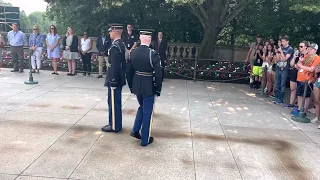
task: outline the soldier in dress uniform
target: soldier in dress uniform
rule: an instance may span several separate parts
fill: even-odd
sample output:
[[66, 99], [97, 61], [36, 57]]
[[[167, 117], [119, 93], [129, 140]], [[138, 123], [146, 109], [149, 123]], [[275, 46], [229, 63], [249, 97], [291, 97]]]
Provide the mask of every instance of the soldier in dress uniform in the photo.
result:
[[109, 56], [109, 64], [108, 71], [106, 79], [105, 84], [108, 88], [108, 94], [109, 116], [109, 124], [103, 127], [102, 126], [102, 131], [107, 132], [118, 132], [122, 130], [122, 87], [126, 84], [125, 77], [125, 46], [121, 39], [121, 35], [123, 30], [123, 25], [117, 24], [110, 24], [109, 32], [112, 43], [110, 49], [108, 50]]
[[[161, 65], [161, 61], [160, 57], [157, 52], [149, 48], [151, 41], [152, 30], [141, 30], [140, 35], [141, 45], [137, 48], [131, 52], [130, 57], [128, 64], [127, 77], [128, 84], [131, 92], [136, 95], [140, 106], [137, 112], [136, 117], [132, 131], [130, 135], [138, 139], [141, 139], [141, 145], [145, 146], [152, 143], [155, 139], [151, 135], [152, 118], [154, 109], [155, 96], [159, 97], [161, 92], [162, 84], [162, 77], [163, 75]], [[139, 134], [141, 129], [141, 135]]]

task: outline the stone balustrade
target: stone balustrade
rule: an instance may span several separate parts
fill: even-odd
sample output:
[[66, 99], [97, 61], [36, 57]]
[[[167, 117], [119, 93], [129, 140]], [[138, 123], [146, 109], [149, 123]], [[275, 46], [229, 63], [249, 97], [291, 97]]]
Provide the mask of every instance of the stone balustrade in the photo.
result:
[[[169, 42], [168, 44], [168, 48], [166, 52], [168, 58], [175, 59], [197, 59], [199, 54], [200, 44], [190, 43], [175, 43]], [[222, 46], [216, 45], [218, 46], [214, 47], [213, 56], [212, 60], [217, 61], [230, 61], [241, 62], [245, 60], [248, 50], [248, 48], [244, 47]], [[96, 45], [97, 37], [90, 37], [93, 41], [93, 47], [92, 52], [97, 52]], [[7, 33], [1, 33], [1, 35], [2, 41], [7, 42]], [[62, 40], [65, 36], [61, 36], [60, 41], [60, 46], [62, 49]], [[45, 34], [43, 39], [44, 49], [46, 48], [45, 38]], [[28, 47], [28, 41], [25, 45], [25, 49], [29, 48]], [[26, 34], [27, 38], [28, 40], [29, 38], [29, 34]], [[6, 45], [6, 49], [10, 48]], [[80, 35], [78, 39], [82, 38]]]

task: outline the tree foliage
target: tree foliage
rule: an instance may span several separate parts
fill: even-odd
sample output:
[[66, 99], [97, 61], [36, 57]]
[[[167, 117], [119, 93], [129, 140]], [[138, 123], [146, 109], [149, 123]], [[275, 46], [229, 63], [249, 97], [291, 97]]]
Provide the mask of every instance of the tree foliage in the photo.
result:
[[55, 22], [50, 21], [45, 12], [38, 12], [38, 11], [30, 13], [27, 17], [26, 13], [23, 11], [21, 11], [20, 14], [20, 29], [26, 33], [31, 33], [34, 25], [38, 25], [39, 27], [40, 32], [45, 34], [49, 31], [49, 27], [51, 23], [52, 24]]
[[25, 11], [22, 10], [20, 13], [20, 29], [23, 31], [28, 31], [30, 28], [31, 24], [29, 19], [25, 12]]
[[0, 0], [0, 5], [11, 6], [12, 6], [12, 4], [7, 2], [5, 2], [2, 0]]
[[56, 21], [59, 28], [64, 33], [67, 26], [73, 26], [76, 31], [80, 33], [87, 29], [95, 36], [99, 35], [100, 29], [110, 23], [114, 22], [127, 23], [131, 23], [137, 28], [152, 28], [158, 31], [164, 31], [169, 41], [176, 42], [186, 42], [201, 43], [200, 56], [206, 58], [211, 56], [213, 47], [216, 43], [236, 45], [246, 45], [253, 40], [256, 34], [261, 34], [265, 37], [271, 37], [276, 39], [280, 36], [285, 34], [290, 36], [292, 45], [302, 40], [318, 41], [319, 37], [319, 6], [320, 1], [314, 0], [168, 0], [164, 3], [159, 0], [115, 0], [72, 0], [68, 1], [60, 0], [45, 0], [50, 4], [48, 8], [48, 14], [52, 19]]
[[320, 13], [320, 1], [318, 0], [291, 0], [292, 3], [293, 1], [293, 5], [289, 8], [292, 10], [299, 12], [306, 11], [316, 13]]
[[[168, 40], [176, 42], [200, 42], [202, 34], [201, 26], [198, 22], [196, 17], [189, 13], [188, 9], [183, 6], [174, 6], [173, 3], [160, 4], [159, 2], [155, 3], [154, 1], [138, 0], [121, 4], [121, 6], [112, 6], [112, 8], [108, 8], [105, 4], [101, 5], [99, 0], [91, 0], [90, 3], [85, 0], [63, 1], [65, 0], [55, 0], [54, 2], [50, 1], [51, 2], [48, 8], [47, 13], [50, 18], [51, 19], [57, 22], [57, 27], [59, 27], [59, 31], [64, 33], [67, 26], [72, 26], [76, 32], [81, 33], [88, 30], [92, 37], [100, 35], [100, 29], [104, 27], [107, 28], [107, 24], [116, 22], [125, 24], [129, 23], [133, 24], [135, 29], [142, 28], [152, 28], [158, 31], [163, 31]], [[80, 6], [76, 4], [82, 4]], [[81, 13], [75, 13], [77, 12], [83, 12]]]

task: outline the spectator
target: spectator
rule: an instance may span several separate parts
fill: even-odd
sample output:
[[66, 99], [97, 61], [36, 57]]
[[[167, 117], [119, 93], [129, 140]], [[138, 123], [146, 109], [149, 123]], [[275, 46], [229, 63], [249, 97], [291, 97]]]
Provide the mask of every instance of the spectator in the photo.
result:
[[50, 29], [48, 34], [47, 35], [46, 39], [47, 51], [47, 55], [48, 59], [52, 59], [52, 63], [53, 69], [54, 72], [51, 74], [59, 75], [57, 71], [57, 61], [60, 57], [60, 52], [59, 41], [60, 37], [55, 26], [54, 25], [50, 25]]
[[[309, 83], [313, 83], [315, 81], [314, 74], [315, 70], [318, 66], [320, 63], [320, 58], [316, 53], [318, 49], [318, 45], [314, 43], [312, 43], [308, 48], [308, 54], [305, 56], [300, 55], [299, 61], [296, 66], [298, 69], [297, 82], [297, 86], [298, 106], [298, 110], [296, 107], [292, 112], [293, 115], [298, 116], [302, 106], [302, 103], [305, 86], [305, 82], [309, 82], [307, 84], [306, 100], [305, 98], [304, 110], [305, 112], [308, 108], [310, 103], [310, 98], [312, 89], [312, 85]], [[319, 105], [317, 101], [315, 101], [316, 103], [317, 108], [319, 109]], [[317, 111], [317, 115], [319, 115], [318, 113]]]
[[287, 36], [283, 36], [281, 39], [281, 44], [278, 45], [281, 47], [278, 47], [278, 52], [277, 57], [278, 55], [278, 60], [276, 70], [276, 96], [274, 101], [272, 101], [276, 104], [281, 104], [283, 103], [285, 87], [286, 85], [288, 75], [289, 67], [290, 62], [293, 57], [294, 50], [293, 49], [289, 44], [289, 37]]
[[68, 60], [68, 67], [69, 73], [66, 75], [70, 76], [74, 76], [75, 75], [76, 67], [76, 59], [80, 58], [79, 57], [78, 51], [79, 53], [78, 46], [78, 38], [77, 36], [73, 34], [73, 28], [68, 26], [66, 36], [64, 37], [63, 44], [63, 58], [67, 60]]
[[[310, 122], [315, 123], [319, 122], [320, 118], [320, 65], [318, 65], [315, 70], [315, 78], [316, 78], [313, 88], [314, 96], [314, 100], [315, 106], [316, 112], [315, 110], [316, 115], [315, 119], [314, 119]], [[320, 125], [319, 124], [318, 129], [320, 129]]]
[[18, 30], [19, 26], [15, 22], [12, 26], [13, 30], [9, 31], [8, 34], [8, 40], [9, 44], [11, 47], [11, 53], [14, 65], [14, 69], [10, 72], [17, 72], [20, 68], [20, 73], [23, 73], [24, 67], [24, 54], [23, 49], [24, 43], [26, 43], [27, 42], [26, 37], [24, 33]]
[[258, 49], [257, 46], [260, 43], [262, 43], [262, 36], [258, 34], [256, 38], [256, 42], [255, 42], [251, 44], [250, 43], [250, 48], [247, 54], [247, 56], [245, 62], [248, 63], [250, 59], [251, 74], [250, 75], [250, 87], [253, 88], [254, 77], [253, 76], [253, 68], [256, 56], [256, 50]]
[[263, 56], [263, 49], [264, 47], [262, 43], [261, 42], [258, 46], [258, 49], [256, 51], [256, 56], [253, 68], [253, 72], [254, 78], [253, 87], [257, 89], [260, 89], [262, 77], [262, 72]]
[[29, 46], [33, 53], [31, 56], [31, 65], [33, 70], [32, 71], [33, 73], [37, 72], [38, 74], [41, 67], [41, 57], [42, 53], [43, 41], [42, 43], [43, 37], [41, 33], [40, 35], [39, 28], [36, 24], [34, 27], [33, 25], [33, 33], [30, 34], [29, 42]]
[[99, 36], [96, 43], [96, 47], [98, 51], [99, 70], [99, 76], [98, 74], [97, 78], [103, 78], [103, 63], [106, 62], [107, 67], [108, 65], [108, 50], [110, 47], [112, 42], [109, 35], [106, 35], [106, 29], [102, 29], [101, 34], [101, 36]]
[[[267, 73], [266, 82], [267, 80], [266, 87], [266, 91], [268, 95], [272, 94], [273, 92], [273, 87], [275, 86], [274, 75], [275, 74], [273, 70], [272, 69], [274, 62], [274, 55], [275, 57], [273, 45], [269, 44], [267, 47], [266, 53], [265, 51], [263, 58], [264, 56], [264, 62], [267, 66]], [[262, 66], [265, 67], [265, 65]]]
[[275, 40], [273, 38], [269, 38], [269, 41], [272, 46], [275, 46]]
[[1, 74], [1, 69], [3, 62], [3, 54], [2, 56], [4, 46], [4, 42], [3, 35], [2, 37], [0, 33], [0, 72]]
[[274, 98], [275, 98], [276, 86], [276, 71], [277, 63], [280, 59], [278, 48], [277, 49], [275, 44], [274, 49], [274, 53], [272, 65], [272, 85], [273, 83], [272, 91], [269, 95]]
[[290, 96], [290, 100], [289, 104], [284, 107], [286, 108], [293, 108], [295, 104], [297, 93], [296, 88], [297, 90], [297, 75], [298, 71], [296, 67], [296, 65], [299, 61], [299, 57], [302, 56], [306, 55], [307, 51], [308, 42], [304, 41], [299, 44], [299, 50], [296, 50], [294, 54], [294, 56], [290, 62], [290, 71], [289, 69], [290, 77], [290, 89], [291, 91]]
[[164, 76], [164, 69], [166, 65], [167, 58], [166, 53], [168, 47], [167, 42], [167, 41], [163, 39], [163, 32], [158, 32], [158, 38], [156, 44], [155, 42], [155, 46], [154, 50], [155, 48], [156, 52], [158, 52], [161, 59], [162, 72]]
[[132, 24], [128, 24], [127, 26], [127, 30], [125, 34], [122, 36], [123, 42], [124, 42], [127, 49], [128, 50], [131, 52], [131, 50], [135, 49], [137, 46], [137, 44], [139, 36], [133, 32], [133, 28]]
[[80, 42], [79, 46], [81, 58], [83, 63], [83, 71], [84, 71], [83, 75], [85, 76], [88, 71], [88, 76], [90, 76], [91, 70], [91, 57], [92, 53], [91, 53], [93, 42], [89, 37], [88, 39], [88, 33], [86, 32], [84, 32], [83, 37]]

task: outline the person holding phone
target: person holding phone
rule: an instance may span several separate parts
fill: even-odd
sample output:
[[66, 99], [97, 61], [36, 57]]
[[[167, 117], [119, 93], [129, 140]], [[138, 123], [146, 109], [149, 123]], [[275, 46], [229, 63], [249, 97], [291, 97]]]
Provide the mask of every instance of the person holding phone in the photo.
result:
[[249, 50], [247, 54], [247, 56], [245, 62], [245, 63], [249, 63], [250, 61], [250, 67], [251, 71], [250, 76], [250, 88], [253, 88], [254, 82], [253, 68], [256, 56], [256, 51], [258, 48], [258, 44], [261, 43], [262, 43], [262, 37], [259, 33], [256, 37], [256, 42], [249, 44], [250, 49]]
[[258, 49], [256, 51], [256, 57], [253, 68], [253, 73], [254, 77], [253, 88], [258, 89], [260, 89], [262, 77], [263, 71], [262, 72], [263, 56], [263, 43], [261, 43], [258, 45]]
[[[311, 99], [310, 98], [312, 89], [312, 85], [309, 84], [316, 82], [315, 81], [314, 74], [317, 66], [320, 64], [320, 58], [316, 53], [318, 49], [318, 45], [314, 43], [312, 43], [308, 48], [308, 53], [306, 56], [302, 57], [300, 55], [299, 61], [297, 64], [298, 71], [297, 80], [297, 86], [298, 106], [300, 107], [294, 109], [291, 113], [295, 116], [298, 116], [300, 112], [302, 105], [305, 86], [305, 82], [308, 82], [307, 87], [306, 97], [305, 99], [304, 110], [305, 112], [308, 108], [310, 104]], [[319, 109], [319, 101], [317, 100], [315, 101], [316, 109], [320, 110]], [[319, 118], [319, 110], [317, 114]]]
[[302, 41], [299, 45], [299, 50], [295, 50], [294, 56], [290, 62], [289, 77], [290, 75], [290, 89], [291, 91], [290, 96], [290, 100], [289, 104], [284, 107], [287, 108], [294, 108], [295, 103], [296, 99], [297, 80], [297, 76], [298, 72], [297, 65], [298, 62], [300, 57], [304, 57], [305, 54], [307, 54], [307, 48], [309, 45], [310, 44], [306, 41]]
[[264, 68], [266, 64], [267, 66], [267, 74], [266, 78], [262, 78], [266, 80], [266, 94], [270, 95], [274, 93], [273, 87], [275, 86], [274, 74], [275, 74], [272, 68], [273, 68], [275, 52], [274, 51], [273, 45], [269, 44], [267, 47], [266, 53], [265, 51], [264, 54], [264, 64], [261, 66]]
[[276, 72], [276, 96], [274, 101], [273, 102], [273, 103], [278, 104], [282, 104], [284, 99], [285, 92], [285, 88], [289, 71], [289, 64], [291, 60], [293, 57], [294, 52], [293, 48], [289, 45], [289, 38], [288, 36], [285, 36], [281, 37], [281, 44], [279, 44], [278, 52], [279, 58], [277, 63]]

